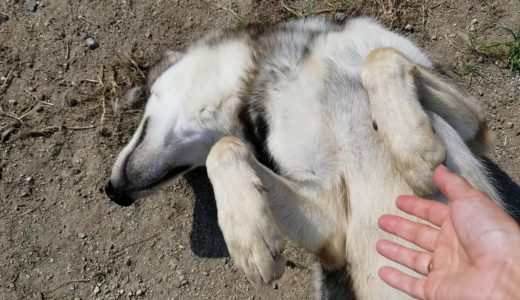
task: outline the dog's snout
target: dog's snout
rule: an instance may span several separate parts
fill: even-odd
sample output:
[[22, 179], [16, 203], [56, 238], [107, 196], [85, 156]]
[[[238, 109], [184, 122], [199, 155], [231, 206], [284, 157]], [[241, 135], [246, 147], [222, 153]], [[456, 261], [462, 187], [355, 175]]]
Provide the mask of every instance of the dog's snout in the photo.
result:
[[109, 181], [105, 187], [105, 192], [109, 199], [122, 206], [128, 206], [132, 204], [133, 203], [133, 199], [125, 192], [117, 188], [113, 185], [111, 181]]

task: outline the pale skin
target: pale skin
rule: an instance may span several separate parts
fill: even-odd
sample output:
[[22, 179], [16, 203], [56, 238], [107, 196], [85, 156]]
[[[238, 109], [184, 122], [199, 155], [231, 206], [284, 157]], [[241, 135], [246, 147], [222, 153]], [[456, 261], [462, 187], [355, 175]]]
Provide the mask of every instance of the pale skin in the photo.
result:
[[[417, 299], [520, 299], [520, 228], [514, 220], [485, 194], [472, 188], [464, 179], [448, 171], [442, 164], [435, 170], [434, 179], [440, 191], [453, 202], [449, 205], [415, 196], [399, 196], [396, 202], [398, 208], [407, 213], [429, 222], [431, 225], [417, 223], [397, 216], [385, 215], [378, 220], [380, 228], [392, 234], [409, 241], [424, 250], [416, 251], [387, 240], [380, 240], [376, 246], [377, 251], [382, 255], [422, 275], [418, 277], [409, 276], [391, 267], [382, 267], [379, 272], [380, 278], [389, 285]], [[431, 271], [427, 269], [431, 262]]]

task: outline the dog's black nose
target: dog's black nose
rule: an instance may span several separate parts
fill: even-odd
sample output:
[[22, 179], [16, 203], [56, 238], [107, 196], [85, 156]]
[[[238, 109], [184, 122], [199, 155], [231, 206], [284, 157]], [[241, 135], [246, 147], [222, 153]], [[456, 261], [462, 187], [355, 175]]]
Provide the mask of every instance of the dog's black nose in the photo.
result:
[[118, 204], [122, 206], [127, 206], [131, 205], [134, 201], [127, 193], [118, 189], [109, 181], [105, 187], [105, 192], [108, 197], [113, 201]]

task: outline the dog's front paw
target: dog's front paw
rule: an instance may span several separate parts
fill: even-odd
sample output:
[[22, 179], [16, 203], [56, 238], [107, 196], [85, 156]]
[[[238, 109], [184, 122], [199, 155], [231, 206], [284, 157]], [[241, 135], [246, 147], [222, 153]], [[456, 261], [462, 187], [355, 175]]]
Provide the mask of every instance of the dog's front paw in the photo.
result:
[[284, 247], [284, 239], [278, 234], [278, 229], [268, 224], [259, 224], [255, 222], [258, 220], [250, 220], [256, 224], [231, 225], [228, 229], [223, 223], [221, 225], [229, 252], [235, 263], [239, 267], [245, 272], [247, 278], [252, 282], [256, 284], [267, 284], [280, 278], [283, 274], [285, 267], [285, 260], [282, 255]]

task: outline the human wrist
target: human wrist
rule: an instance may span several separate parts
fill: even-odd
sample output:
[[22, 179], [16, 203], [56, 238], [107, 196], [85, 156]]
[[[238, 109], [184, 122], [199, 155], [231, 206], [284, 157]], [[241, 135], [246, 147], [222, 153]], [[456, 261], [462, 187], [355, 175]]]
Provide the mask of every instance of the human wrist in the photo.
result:
[[504, 267], [500, 269], [504, 270], [499, 274], [495, 285], [492, 292], [490, 299], [505, 299], [503, 300], [512, 299], [520, 299], [520, 255], [514, 253], [513, 255], [505, 257]]

